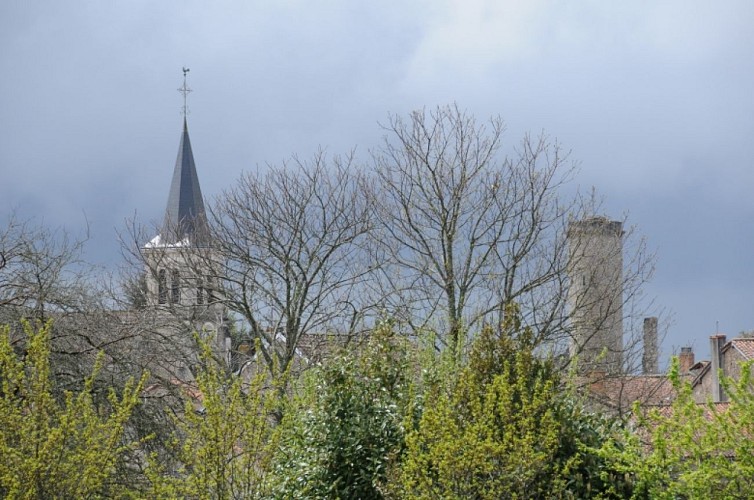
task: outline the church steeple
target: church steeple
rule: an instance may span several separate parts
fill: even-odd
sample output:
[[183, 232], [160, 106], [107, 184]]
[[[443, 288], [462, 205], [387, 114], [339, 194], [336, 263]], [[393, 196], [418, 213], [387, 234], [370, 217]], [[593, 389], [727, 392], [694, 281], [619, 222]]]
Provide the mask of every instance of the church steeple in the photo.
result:
[[169, 194], [167, 206], [161, 234], [161, 244], [173, 244], [186, 241], [193, 245], [203, 246], [206, 242], [207, 234], [207, 226], [205, 210], [187, 127], [187, 94], [192, 90], [187, 87], [186, 78], [189, 69], [183, 67], [184, 79], [183, 85], [179, 90], [183, 95], [183, 130]]
[[189, 244], [200, 245], [206, 243], [207, 230], [205, 210], [192, 150], [185, 115], [184, 117], [184, 125], [175, 166], [163, 225], [161, 233], [161, 242], [165, 244], [171, 244], [188, 240]]
[[[171, 314], [176, 321], [163, 323], [157, 330], [162, 335], [169, 335], [171, 340], [167, 343], [178, 347], [172, 348], [151, 367], [160, 376], [174, 378], [185, 381], [194, 380], [190, 367], [196, 364], [192, 352], [195, 347], [192, 332], [214, 332], [216, 354], [229, 362], [230, 340], [226, 310], [219, 293], [220, 275], [216, 265], [219, 261], [210, 244], [209, 228], [187, 126], [188, 111], [186, 97], [190, 90], [185, 83], [188, 69], [184, 68], [184, 86], [179, 90], [183, 95], [183, 128], [168, 198], [163, 224], [158, 235], [144, 246], [147, 288], [147, 303], [167, 319]], [[177, 328], [184, 335], [174, 335]]]

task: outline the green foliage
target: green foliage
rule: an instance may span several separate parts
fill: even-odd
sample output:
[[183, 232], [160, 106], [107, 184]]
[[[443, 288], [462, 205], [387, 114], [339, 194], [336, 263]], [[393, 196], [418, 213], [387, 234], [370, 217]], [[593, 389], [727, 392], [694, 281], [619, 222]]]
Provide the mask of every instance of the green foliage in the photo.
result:
[[210, 343], [200, 340], [202, 369], [197, 377], [195, 389], [186, 388], [187, 400], [183, 414], [176, 417], [177, 431], [172, 442], [178, 461], [178, 466], [151, 464], [148, 473], [152, 486], [151, 496], [162, 498], [191, 498], [212, 499], [239, 498], [262, 498], [268, 496], [270, 468], [280, 435], [273, 416], [279, 408], [280, 392], [277, 387], [282, 384], [283, 374], [275, 381], [270, 380], [269, 371], [261, 364], [251, 365], [249, 377], [227, 374], [213, 359]]
[[408, 370], [407, 344], [405, 340], [394, 336], [391, 327], [386, 324], [377, 328], [365, 345], [354, 352], [344, 351], [308, 373], [298, 396], [283, 422], [285, 438], [278, 460], [279, 482], [276, 495], [287, 498], [383, 498], [382, 489], [389, 476], [391, 467], [400, 457], [403, 441], [402, 423], [410, 393]]
[[604, 461], [588, 449], [588, 445], [600, 443], [611, 422], [588, 414], [571, 398], [564, 396], [559, 387], [559, 379], [551, 361], [538, 358], [534, 352], [531, 332], [521, 326], [516, 309], [510, 306], [501, 332], [486, 327], [474, 342], [467, 362], [449, 370], [447, 363], [438, 363], [446, 373], [440, 377], [428, 370], [432, 383], [425, 387], [424, 404], [419, 422], [406, 434], [406, 449], [397, 483], [391, 489], [396, 496], [414, 498], [490, 498], [579, 498], [597, 495], [615, 475], [604, 469]]
[[53, 395], [53, 381], [50, 376], [49, 353], [50, 323], [35, 328], [25, 321], [26, 345], [24, 355], [18, 355], [12, 347], [9, 327], [0, 328], [0, 375], [3, 379], [0, 394], [0, 496], [7, 498], [66, 498], [107, 497], [127, 495], [128, 487], [115, 483], [116, 467], [124, 451], [137, 443], [123, 444], [123, 437], [128, 419], [138, 402], [144, 379], [137, 383], [129, 381], [119, 396], [110, 389], [107, 407], [99, 407], [94, 403], [93, 392], [94, 380], [100, 367], [99, 361], [93, 373], [85, 380], [84, 388], [80, 393], [64, 392], [63, 401], [57, 401]]
[[626, 498], [631, 496], [634, 485], [630, 478], [609, 463], [597, 450], [615, 434], [623, 430], [623, 422], [615, 418], [587, 411], [582, 401], [575, 396], [566, 393], [557, 397], [554, 402], [559, 426], [559, 440], [553, 457], [554, 463], [563, 464], [561, 477], [563, 488], [557, 495], [564, 498]]
[[743, 364], [738, 383], [723, 377], [722, 382], [731, 402], [727, 404], [699, 404], [694, 401], [691, 385], [680, 378], [678, 360], [674, 359], [670, 376], [678, 395], [672, 406], [664, 411], [635, 407], [635, 430], [618, 435], [602, 447], [601, 454], [611, 462], [612, 466], [630, 476], [636, 484], [634, 498], [752, 498], [754, 489], [754, 387], [751, 371], [751, 363]]

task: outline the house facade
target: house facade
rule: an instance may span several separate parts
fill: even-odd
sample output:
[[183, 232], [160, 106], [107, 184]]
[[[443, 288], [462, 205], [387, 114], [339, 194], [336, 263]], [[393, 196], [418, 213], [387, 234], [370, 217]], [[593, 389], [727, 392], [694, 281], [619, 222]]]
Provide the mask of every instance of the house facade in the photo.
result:
[[740, 379], [741, 373], [741, 366], [745, 362], [754, 360], [754, 338], [743, 337], [727, 340], [726, 335], [717, 334], [710, 337], [710, 346], [711, 360], [694, 364], [692, 372], [693, 377], [692, 384], [692, 389], [695, 400], [700, 403], [711, 401], [716, 403], [730, 401], [721, 384], [721, 376], [736, 381]]

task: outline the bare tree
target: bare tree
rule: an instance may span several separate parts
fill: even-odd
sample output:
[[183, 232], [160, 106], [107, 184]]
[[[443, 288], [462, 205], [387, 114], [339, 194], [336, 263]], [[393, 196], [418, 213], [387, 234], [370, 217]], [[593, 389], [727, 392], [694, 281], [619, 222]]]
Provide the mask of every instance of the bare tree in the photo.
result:
[[278, 166], [269, 166], [265, 174], [244, 173], [234, 186], [219, 197], [210, 214], [211, 245], [222, 267], [208, 266], [219, 271], [216, 276], [224, 305], [242, 318], [253, 339], [259, 339], [263, 357], [269, 365], [285, 370], [293, 360], [304, 337], [311, 334], [349, 335], [357, 331], [367, 308], [357, 290], [371, 271], [362, 255], [370, 227], [368, 198], [362, 192], [361, 175], [355, 167], [352, 156], [328, 160], [322, 151], [306, 162], [295, 158]]
[[71, 312], [89, 307], [91, 296], [87, 293], [91, 288], [92, 268], [82, 260], [81, 255], [86, 238], [72, 238], [64, 229], [53, 230], [29, 221], [22, 221], [13, 213], [0, 230], [0, 305], [5, 307], [6, 314], [12, 309], [18, 314], [22, 310], [24, 316], [45, 321], [49, 316], [49, 312]]
[[[558, 143], [545, 136], [524, 136], [507, 156], [503, 154], [504, 124], [499, 117], [482, 124], [454, 105], [412, 112], [408, 117], [390, 116], [383, 145], [373, 153], [378, 186], [374, 201], [378, 230], [374, 233], [378, 259], [384, 260], [380, 282], [388, 309], [416, 330], [426, 327], [437, 330], [447, 345], [454, 349], [465, 342], [465, 334], [484, 323], [500, 324], [507, 304], [517, 302], [525, 322], [533, 328], [538, 343], [558, 346], [561, 351], [572, 341], [574, 304], [586, 309], [585, 300], [569, 293], [572, 271], [583, 257], [568, 239], [570, 223], [594, 216], [599, 206], [594, 197], [586, 199], [566, 188], [575, 175], [576, 167]], [[626, 270], [598, 303], [631, 301], [627, 311], [635, 312], [635, 298], [651, 272], [652, 259], [642, 242], [626, 260]], [[615, 303], [604, 313], [607, 319], [624, 310]], [[623, 267], [622, 255], [616, 265]]]
[[[369, 274], [369, 264], [362, 255], [370, 225], [368, 197], [363, 194], [364, 185], [351, 157], [328, 159], [322, 151], [306, 162], [295, 158], [279, 166], [269, 166], [264, 173], [244, 173], [233, 186], [218, 196], [207, 217], [206, 232], [200, 239], [164, 239], [174, 228], [164, 225], [151, 233], [133, 221], [121, 237], [125, 256], [130, 265], [122, 287], [124, 327], [140, 333], [130, 353], [139, 353], [142, 362], [151, 369], [155, 389], [148, 393], [169, 402], [178, 399], [174, 381], [192, 384], [198, 350], [193, 335], [207, 324], [227, 327], [253, 349], [259, 346], [258, 356], [274, 376], [286, 370], [294, 361], [312, 354], [301, 345], [307, 338], [347, 337], [357, 332], [368, 309], [357, 290]], [[222, 367], [229, 371], [236, 367], [217, 356]], [[159, 405], [146, 405], [156, 416], [161, 416]], [[147, 418], [142, 427], [149, 428]]]
[[0, 323], [11, 325], [14, 346], [21, 350], [25, 348], [20, 319], [43, 323], [52, 320], [51, 345], [52, 366], [59, 388], [74, 388], [90, 374], [95, 353], [110, 341], [105, 330], [95, 327], [108, 312], [108, 305], [103, 298], [101, 280], [96, 277], [97, 270], [81, 258], [86, 238], [73, 238], [62, 228], [52, 230], [31, 220], [22, 221], [13, 214], [0, 230], [0, 250], [4, 264], [0, 271]]
[[561, 205], [559, 189], [573, 175], [573, 166], [557, 145], [548, 143], [545, 137], [523, 139], [514, 158], [502, 157], [501, 149], [504, 126], [501, 118], [493, 118], [488, 125], [482, 124], [455, 106], [413, 112], [407, 120], [391, 115], [383, 147], [374, 154], [380, 189], [375, 199], [381, 230], [379, 238], [388, 263], [383, 276], [396, 293], [397, 303], [409, 309], [414, 328], [429, 325], [442, 331], [449, 345], [455, 347], [463, 338], [463, 332], [483, 321], [499, 320], [507, 302], [518, 301], [525, 312], [541, 323], [562, 309], [561, 296], [557, 294], [564, 280], [565, 248], [561, 233], [573, 203]]

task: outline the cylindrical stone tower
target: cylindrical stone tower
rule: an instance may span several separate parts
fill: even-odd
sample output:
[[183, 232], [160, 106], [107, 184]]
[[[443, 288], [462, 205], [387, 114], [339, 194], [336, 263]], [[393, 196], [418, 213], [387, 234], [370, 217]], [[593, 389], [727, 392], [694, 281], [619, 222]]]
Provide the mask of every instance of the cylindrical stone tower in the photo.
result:
[[623, 372], [623, 234], [622, 223], [602, 217], [593, 217], [571, 223], [568, 230], [569, 261], [568, 272], [570, 283], [568, 294], [572, 342], [571, 353], [578, 357], [581, 372], [603, 372], [607, 374], [618, 374]]

